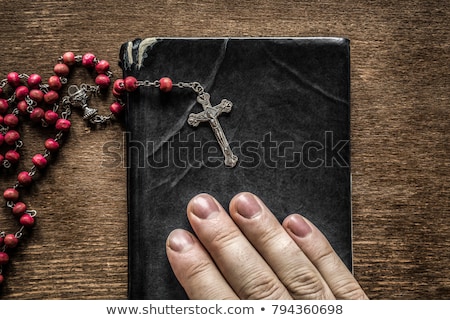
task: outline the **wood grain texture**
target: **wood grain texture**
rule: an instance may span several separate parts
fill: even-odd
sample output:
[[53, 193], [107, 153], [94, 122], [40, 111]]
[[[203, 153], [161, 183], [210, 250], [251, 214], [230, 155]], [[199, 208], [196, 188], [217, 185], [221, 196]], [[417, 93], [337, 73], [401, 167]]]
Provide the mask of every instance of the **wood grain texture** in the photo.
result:
[[[354, 226], [354, 273], [371, 299], [450, 299], [450, 160], [449, 145], [450, 35], [449, 30], [450, 10], [446, 1], [319, 1], [245, 1], [134, 1], [120, 5], [117, 1], [48, 1], [20, 2], [1, 0], [0, 79], [12, 70], [29, 74], [35, 72], [49, 77], [58, 56], [69, 49], [79, 54], [90, 51], [112, 63], [112, 72], [121, 75], [117, 63], [120, 44], [138, 37], [163, 36], [343, 36], [351, 39], [353, 212]], [[93, 130], [87, 129], [79, 115], [75, 114], [71, 133], [52, 165], [25, 196], [28, 203], [39, 212], [37, 225], [12, 256], [12, 262], [4, 272], [7, 280], [0, 293], [2, 299], [127, 299], [127, 240], [126, 171], [123, 160], [118, 166], [104, 151], [105, 143], [118, 140], [117, 152], [123, 155], [123, 127], [116, 124]], [[28, 159], [39, 150], [46, 135], [36, 127], [24, 125], [24, 159]], [[15, 230], [17, 224], [4, 207], [0, 213], [1, 230]], [[2, 173], [1, 187], [6, 188], [14, 182], [14, 176]], [[108, 103], [99, 99], [91, 102], [106, 114]], [[93, 81], [81, 71], [75, 75], [76, 80]]]

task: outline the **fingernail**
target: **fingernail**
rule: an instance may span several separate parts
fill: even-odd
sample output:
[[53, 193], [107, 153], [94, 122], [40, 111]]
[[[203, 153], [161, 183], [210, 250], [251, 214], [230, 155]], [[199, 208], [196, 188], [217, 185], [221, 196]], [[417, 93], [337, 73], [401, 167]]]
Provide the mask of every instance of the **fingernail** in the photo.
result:
[[168, 237], [168, 246], [173, 250], [177, 252], [182, 252], [190, 249], [194, 243], [192, 238], [190, 234], [183, 230], [178, 230], [178, 229], [171, 232]]
[[219, 212], [219, 208], [216, 203], [211, 196], [207, 195], [200, 195], [195, 198], [194, 199], [192, 205], [192, 213], [199, 217], [199, 218], [206, 219], [214, 215], [214, 213], [215, 213]]
[[256, 199], [254, 195], [245, 193], [245, 194], [240, 195], [237, 200], [237, 204], [236, 209], [238, 213], [246, 218], [252, 218], [258, 215], [262, 210], [261, 206], [260, 205]]
[[311, 227], [309, 225], [302, 216], [298, 215], [293, 215], [289, 220], [287, 226], [292, 232], [292, 233], [301, 238], [308, 236], [312, 231]]

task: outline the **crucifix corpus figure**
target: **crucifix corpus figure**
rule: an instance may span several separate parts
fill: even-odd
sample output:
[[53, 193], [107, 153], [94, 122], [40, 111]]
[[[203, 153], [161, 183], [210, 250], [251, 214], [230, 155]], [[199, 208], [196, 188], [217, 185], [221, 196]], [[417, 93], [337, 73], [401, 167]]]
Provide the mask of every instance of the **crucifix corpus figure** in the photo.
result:
[[238, 161], [238, 157], [234, 155], [229, 145], [229, 143], [219, 122], [218, 117], [224, 112], [230, 112], [232, 107], [232, 102], [228, 100], [224, 99], [217, 105], [213, 107], [210, 101], [210, 95], [207, 93], [203, 93], [197, 97], [197, 101], [202, 105], [203, 111], [197, 114], [193, 113], [190, 114], [187, 121], [189, 125], [196, 127], [202, 122], [206, 122], [208, 121], [211, 127], [220, 146], [224, 156], [225, 157], [224, 164], [229, 167], [234, 167]]

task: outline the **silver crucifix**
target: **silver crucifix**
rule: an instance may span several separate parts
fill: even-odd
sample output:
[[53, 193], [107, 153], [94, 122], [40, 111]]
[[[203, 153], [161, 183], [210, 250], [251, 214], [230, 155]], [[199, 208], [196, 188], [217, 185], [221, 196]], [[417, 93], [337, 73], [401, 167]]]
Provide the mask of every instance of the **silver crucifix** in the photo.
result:
[[208, 121], [211, 127], [220, 146], [224, 156], [225, 157], [224, 164], [229, 167], [234, 167], [238, 161], [238, 157], [234, 155], [229, 145], [228, 141], [218, 120], [218, 117], [224, 112], [230, 112], [232, 107], [232, 102], [228, 100], [224, 99], [221, 102], [221, 103], [213, 107], [210, 102], [210, 95], [205, 92], [197, 96], [197, 101], [201, 104], [204, 110], [198, 114], [192, 113], [190, 114], [187, 121], [189, 125], [196, 127], [202, 122], [206, 122]]

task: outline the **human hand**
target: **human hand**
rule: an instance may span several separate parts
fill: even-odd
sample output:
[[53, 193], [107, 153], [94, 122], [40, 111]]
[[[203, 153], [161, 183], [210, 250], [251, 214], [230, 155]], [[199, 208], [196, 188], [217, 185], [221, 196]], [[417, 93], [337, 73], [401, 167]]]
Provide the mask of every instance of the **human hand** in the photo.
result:
[[176, 276], [190, 298], [203, 300], [240, 299], [367, 299], [366, 295], [350, 272], [334, 251], [325, 237], [311, 222], [297, 214], [290, 215], [281, 224], [259, 198], [250, 193], [239, 193], [230, 202], [229, 215], [214, 198], [206, 194], [197, 195], [187, 205], [187, 216], [196, 236], [184, 230], [178, 229], [172, 231], [167, 240], [166, 250], [169, 261]]

